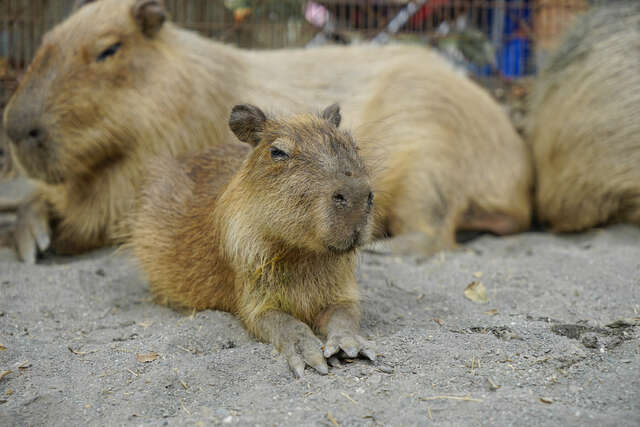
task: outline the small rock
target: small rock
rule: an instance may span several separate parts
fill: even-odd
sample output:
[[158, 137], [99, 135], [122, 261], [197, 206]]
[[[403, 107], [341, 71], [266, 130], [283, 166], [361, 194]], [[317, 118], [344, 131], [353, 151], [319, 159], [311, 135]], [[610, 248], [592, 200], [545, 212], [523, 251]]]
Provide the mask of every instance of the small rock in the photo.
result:
[[236, 347], [236, 345], [234, 341], [230, 339], [229, 339], [221, 345], [221, 348], [224, 349], [232, 349]]
[[382, 373], [392, 374], [394, 371], [394, 369], [390, 366], [386, 364], [379, 364], [377, 367], [379, 371], [384, 372]]
[[498, 390], [501, 386], [499, 385], [489, 377], [486, 378], [487, 387], [490, 391], [494, 391]]
[[220, 408], [215, 411], [215, 412], [218, 417], [222, 417], [221, 418], [230, 416], [230, 412], [226, 409], [224, 408]]
[[233, 418], [230, 414], [228, 417], [224, 418], [222, 422], [226, 424], [228, 424], [232, 422], [233, 420]]
[[380, 383], [382, 378], [381, 375], [377, 374], [374, 374], [369, 377], [369, 382], [372, 384], [378, 384]]
[[586, 347], [589, 348], [598, 348], [600, 347], [598, 337], [594, 334], [588, 334], [584, 336], [583, 336], [581, 340], [582, 344]]

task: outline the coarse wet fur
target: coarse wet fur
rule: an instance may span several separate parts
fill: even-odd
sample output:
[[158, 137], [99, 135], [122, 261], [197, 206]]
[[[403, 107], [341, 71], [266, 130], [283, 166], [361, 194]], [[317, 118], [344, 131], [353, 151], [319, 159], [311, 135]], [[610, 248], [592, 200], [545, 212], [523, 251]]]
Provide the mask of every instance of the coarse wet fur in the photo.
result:
[[225, 143], [230, 137], [225, 120], [232, 105], [242, 102], [272, 105], [286, 113], [335, 102], [341, 103], [346, 123], [361, 146], [361, 155], [372, 165], [373, 185], [379, 197], [375, 237], [411, 235], [404, 243], [396, 239], [396, 250], [429, 253], [455, 246], [456, 229], [487, 230], [501, 234], [527, 229], [530, 217], [531, 166], [528, 151], [499, 106], [480, 88], [455, 72], [438, 54], [422, 47], [390, 46], [329, 47], [305, 50], [245, 51], [213, 42], [166, 22], [162, 2], [154, 0], [99, 0], [85, 5], [46, 35], [34, 61], [4, 114], [14, 157], [41, 186], [37, 198], [24, 208], [16, 232], [19, 251], [24, 259], [35, 261], [36, 246], [47, 247], [50, 232], [57, 252], [75, 253], [117, 241], [126, 211], [130, 211], [146, 160], [157, 154], [177, 155]]
[[[255, 336], [276, 346], [287, 358], [293, 371], [300, 377], [306, 363], [324, 374], [328, 373], [325, 358], [333, 357], [340, 349], [353, 358], [360, 352], [373, 360], [376, 356], [370, 344], [357, 335], [359, 327], [359, 301], [355, 276], [356, 248], [366, 242], [371, 234], [373, 197], [368, 173], [350, 134], [337, 129], [341, 116], [336, 105], [327, 108], [321, 115], [299, 114], [282, 119], [267, 118], [261, 110], [251, 105], [239, 105], [232, 110], [230, 124], [238, 138], [252, 145], [232, 143], [178, 160], [163, 158], [151, 167], [147, 185], [142, 191], [138, 211], [133, 215], [128, 244], [148, 279], [153, 293], [161, 303], [188, 308], [225, 310], [237, 315]], [[328, 337], [323, 353], [321, 343], [313, 331]]]
[[573, 232], [612, 222], [640, 223], [640, 3], [633, 1], [617, 1], [607, 3], [584, 14], [567, 34], [547, 69], [537, 78], [531, 94], [531, 117], [528, 124], [527, 139], [532, 148], [536, 171], [536, 186], [535, 207], [538, 220], [559, 232]]

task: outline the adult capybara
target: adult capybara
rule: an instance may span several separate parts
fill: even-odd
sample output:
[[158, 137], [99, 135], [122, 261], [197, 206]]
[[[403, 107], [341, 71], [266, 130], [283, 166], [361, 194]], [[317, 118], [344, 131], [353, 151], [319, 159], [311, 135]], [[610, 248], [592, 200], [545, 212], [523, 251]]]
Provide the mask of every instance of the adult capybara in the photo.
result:
[[[326, 358], [330, 358], [341, 349], [351, 358], [361, 354], [373, 360], [376, 354], [370, 343], [359, 336], [359, 302], [355, 275], [356, 249], [371, 236], [373, 195], [367, 170], [350, 135], [337, 128], [341, 119], [337, 105], [330, 106], [321, 115], [299, 114], [284, 118], [267, 118], [259, 108], [249, 105], [238, 105], [232, 109], [229, 125], [239, 139], [251, 145], [236, 143], [192, 155], [181, 161], [163, 159], [151, 167], [147, 185], [142, 190], [138, 209], [133, 216], [129, 244], [148, 279], [153, 293], [161, 302], [176, 306], [198, 309], [212, 308], [228, 311], [238, 316], [256, 337], [272, 344], [284, 354], [296, 375], [301, 377], [306, 363], [321, 373], [327, 374]], [[325, 349], [313, 331], [328, 337]]]
[[640, 3], [636, 1], [616, 1], [594, 8], [582, 16], [567, 34], [546, 70], [538, 77], [531, 93], [531, 116], [527, 131], [527, 138], [532, 147], [536, 171], [536, 209], [539, 220], [557, 231], [577, 231], [609, 222], [624, 221], [640, 224]]
[[58, 251], [72, 253], [117, 241], [124, 213], [131, 209], [145, 161], [156, 153], [179, 154], [225, 143], [230, 138], [225, 119], [234, 103], [272, 104], [285, 113], [337, 102], [342, 106], [346, 123], [354, 132], [365, 158], [375, 158], [373, 185], [379, 195], [376, 236], [411, 235], [411, 239], [397, 241], [399, 250], [420, 250], [427, 253], [454, 246], [456, 229], [483, 229], [501, 233], [520, 231], [529, 225], [531, 172], [529, 154], [501, 109], [484, 91], [452, 70], [436, 53], [419, 47], [397, 46], [330, 47], [306, 50], [244, 51], [210, 41], [168, 23], [160, 0], [99, 0], [80, 7], [71, 17], [48, 33], [4, 116], [15, 158], [40, 185], [39, 196], [24, 209], [15, 234], [22, 259], [35, 260], [36, 244], [42, 249], [48, 245], [48, 226], [52, 226], [53, 244]]

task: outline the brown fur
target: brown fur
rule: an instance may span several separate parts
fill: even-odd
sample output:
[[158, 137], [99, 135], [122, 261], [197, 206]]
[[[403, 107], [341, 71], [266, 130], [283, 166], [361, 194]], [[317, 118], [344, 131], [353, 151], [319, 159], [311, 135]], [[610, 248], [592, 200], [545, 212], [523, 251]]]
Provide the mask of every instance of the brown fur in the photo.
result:
[[[282, 120], [269, 118], [258, 131], [247, 124], [246, 116], [235, 122], [236, 134], [257, 147], [249, 153], [248, 145], [234, 143], [191, 156], [181, 161], [165, 158], [155, 163], [150, 170], [149, 183], [142, 192], [139, 209], [133, 219], [129, 244], [148, 278], [153, 292], [160, 302], [174, 306], [201, 309], [210, 308], [228, 311], [238, 316], [255, 336], [269, 342], [279, 341], [280, 326], [268, 325], [264, 319], [268, 312], [283, 312], [309, 325], [317, 332], [327, 334], [329, 318], [326, 311], [346, 306], [358, 314], [358, 295], [354, 272], [356, 258], [355, 247], [366, 241], [372, 229], [369, 177], [350, 136], [325, 120], [309, 114], [301, 114]], [[275, 146], [291, 154], [286, 160], [272, 159], [270, 152]], [[338, 191], [344, 200], [334, 200]], [[358, 237], [351, 238], [354, 229]]]
[[[419, 47], [397, 46], [328, 47], [309, 50], [288, 50], [264, 52], [244, 51], [212, 42], [165, 22], [151, 37], [131, 17], [136, 5], [147, 0], [100, 0], [82, 7], [74, 15], [47, 34], [26, 76], [5, 113], [5, 123], [19, 135], [26, 135], [26, 124], [43, 127], [48, 138], [40, 149], [14, 140], [13, 153], [31, 176], [40, 181], [40, 200], [47, 204], [54, 222], [54, 245], [64, 251], [75, 252], [114, 242], [124, 213], [130, 210], [146, 159], [161, 152], [174, 155], [224, 143], [230, 137], [224, 121], [231, 105], [240, 102], [275, 105], [283, 112], [301, 111], [305, 106], [340, 102], [346, 118], [362, 148], [363, 157], [377, 160], [373, 183], [379, 195], [377, 237], [418, 232], [420, 244], [415, 248], [428, 253], [455, 245], [454, 231], [479, 226], [502, 234], [526, 229], [529, 223], [531, 172], [527, 150], [498, 105], [481, 89], [452, 70], [437, 54]], [[117, 40], [122, 43], [119, 51], [102, 62], [95, 59]]]
[[608, 222], [625, 221], [640, 224], [640, 3], [620, 1], [595, 8], [583, 16], [565, 37], [549, 66], [537, 79], [531, 95], [531, 118], [528, 126], [527, 137], [533, 151], [537, 176], [536, 187], [536, 212], [541, 222], [549, 225], [556, 231], [578, 231]]

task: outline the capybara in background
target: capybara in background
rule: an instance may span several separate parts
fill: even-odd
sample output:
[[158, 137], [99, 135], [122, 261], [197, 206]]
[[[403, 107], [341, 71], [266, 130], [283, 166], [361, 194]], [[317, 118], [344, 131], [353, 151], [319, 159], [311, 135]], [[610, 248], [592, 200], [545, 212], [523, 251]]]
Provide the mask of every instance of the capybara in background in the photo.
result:
[[546, 70], [536, 79], [530, 97], [530, 115], [526, 137], [533, 150], [536, 174], [535, 209], [539, 221], [560, 232], [572, 232], [607, 223], [620, 221], [640, 224], [640, 1], [615, 1], [592, 9], [584, 14], [566, 35]]
[[[301, 377], [306, 363], [322, 374], [327, 374], [326, 360], [341, 350], [353, 358], [360, 353], [374, 361], [375, 355], [372, 345], [358, 335], [360, 318], [358, 292], [355, 276], [356, 249], [371, 236], [373, 195], [367, 170], [349, 133], [339, 130], [340, 115], [338, 105], [329, 106], [321, 115], [299, 114], [284, 118], [268, 118], [258, 107], [240, 104], [232, 109], [229, 125], [239, 139], [251, 145], [235, 143], [188, 156], [181, 161], [163, 158], [151, 167], [147, 185], [141, 192], [139, 207], [133, 216], [129, 244], [148, 279], [153, 293], [160, 302], [179, 307], [224, 310], [237, 315], [257, 338], [271, 343], [285, 355], [294, 373]], [[314, 332], [327, 337], [325, 348]]]
[[363, 159], [373, 158], [372, 181], [378, 197], [375, 236], [411, 236], [410, 240], [396, 240], [396, 249], [429, 253], [454, 246], [456, 229], [485, 229], [501, 234], [523, 230], [529, 226], [532, 172], [528, 152], [503, 111], [482, 89], [457, 73], [435, 53], [420, 47], [398, 46], [330, 47], [304, 50], [246, 51], [213, 42], [166, 22], [164, 5], [158, 0], [100, 0], [84, 5], [45, 36], [41, 47], [4, 115], [14, 157], [40, 185], [39, 195], [23, 210], [15, 233], [21, 258], [34, 261], [37, 247], [48, 247], [48, 227], [52, 226], [53, 248], [68, 254], [116, 242], [125, 212], [130, 211], [146, 160], [156, 154], [176, 155], [226, 143], [231, 138], [226, 122], [231, 106], [242, 102], [273, 105], [285, 113], [338, 102], [342, 106], [345, 122], [359, 142]]

